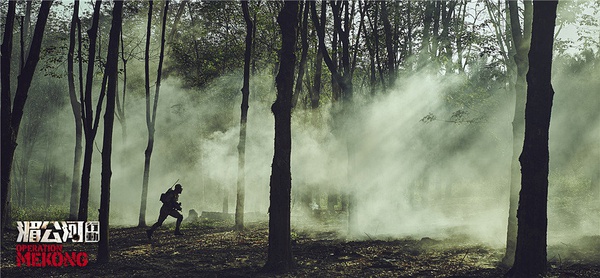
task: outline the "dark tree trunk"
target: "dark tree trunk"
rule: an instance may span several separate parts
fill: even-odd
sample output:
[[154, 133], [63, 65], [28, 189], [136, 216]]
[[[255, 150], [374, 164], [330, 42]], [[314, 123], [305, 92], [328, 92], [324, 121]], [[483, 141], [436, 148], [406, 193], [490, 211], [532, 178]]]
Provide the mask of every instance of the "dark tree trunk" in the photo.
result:
[[524, 30], [522, 31], [520, 25], [517, 3], [514, 1], [508, 1], [510, 16], [511, 34], [515, 48], [516, 53], [514, 59], [517, 69], [517, 78], [514, 89], [515, 99], [515, 107], [512, 125], [513, 139], [513, 151], [511, 163], [511, 172], [509, 204], [509, 214], [507, 232], [507, 238], [506, 251], [502, 263], [507, 266], [512, 266], [514, 259], [514, 254], [516, 246], [517, 232], [517, 217], [518, 195], [521, 187], [520, 180], [520, 169], [518, 159], [519, 154], [522, 149], [524, 137], [525, 103], [527, 90], [526, 75], [528, 68], [528, 62], [527, 55], [529, 49], [531, 34], [531, 13], [532, 9], [530, 1], [526, 1], [524, 20]]
[[1, 109], [2, 117], [1, 134], [2, 138], [1, 187], [2, 205], [1, 229], [7, 224], [8, 212], [10, 205], [10, 178], [15, 150], [17, 146], [16, 142], [26, 100], [36, 67], [39, 60], [43, 35], [52, 1], [43, 1], [40, 8], [28, 56], [22, 71], [18, 78], [16, 91], [14, 96], [14, 100], [11, 104], [10, 79], [10, 67], [12, 52], [12, 34], [14, 25], [15, 5], [14, 1], [9, 1], [8, 10], [2, 47], [1, 74], [2, 87], [1, 94]]
[[381, 5], [381, 17], [383, 22], [385, 37], [385, 42], [387, 54], [387, 61], [386, 61], [388, 73], [388, 79], [389, 79], [388, 83], [391, 87], [395, 82], [396, 77], [395, 62], [395, 52], [393, 49], [393, 37], [391, 24], [389, 19], [389, 15], [387, 7], [387, 2], [383, 2]]
[[[93, 150], [93, 146], [96, 133], [93, 122], [94, 118], [92, 108], [92, 90], [94, 71], [94, 65], [96, 49], [96, 40], [98, 32], [98, 26], [101, 3], [102, 1], [98, 0], [95, 4], [91, 27], [88, 31], [89, 42], [88, 55], [88, 63], [87, 67], [85, 91], [83, 99], [81, 101], [83, 107], [82, 114], [83, 127], [85, 139], [84, 156], [81, 180], [81, 186], [78, 216], [78, 220], [86, 221], [88, 217], [88, 205], [91, 169]], [[101, 96], [97, 103], [101, 105], [103, 96]], [[102, 87], [104, 91], [105, 78], [103, 78]]]
[[11, 128], [11, 112], [12, 108], [11, 97], [10, 71], [12, 55], [13, 41], [13, 33], [16, 5], [16, 1], [9, 1], [5, 22], [2, 44], [0, 49], [1, 53], [0, 70], [1, 85], [0, 89], [1, 95], [0, 117], [1, 125], [1, 147], [2, 151], [1, 168], [1, 201], [0, 205], [2, 209], [0, 219], [0, 228], [3, 232], [9, 216], [10, 198], [10, 174], [12, 171], [12, 163], [14, 151], [8, 156], [8, 149], [16, 149], [16, 138]]
[[303, 79], [306, 69], [305, 70], [307, 60], [309, 44], [308, 43], [308, 23], [309, 5], [308, 1], [305, 1], [305, 6], [303, 12], [302, 26], [300, 31], [301, 35], [301, 48], [302, 46], [301, 56], [298, 68], [298, 76], [296, 81], [294, 94], [292, 100], [292, 107], [295, 108], [297, 104], [299, 96], [302, 91]]
[[377, 65], [377, 69], [382, 87], [385, 92], [387, 89], [386, 81], [384, 77], [384, 74], [380, 56], [380, 45], [379, 40], [380, 42], [379, 31], [379, 6], [383, 3], [375, 2], [375, 8], [371, 28], [373, 30], [374, 42], [374, 52], [375, 64]]
[[[333, 78], [334, 78], [341, 88], [343, 95], [348, 96], [352, 96], [352, 89], [351, 78], [346, 78], [339, 73], [337, 66], [331, 58], [325, 46], [325, 33], [324, 22], [318, 22], [320, 21], [317, 15], [315, 2], [311, 0], [311, 13], [313, 22], [317, 31], [318, 38], [319, 42], [319, 47], [322, 51], [324, 61], [331, 73]], [[325, 6], [323, 4], [323, 9]]]
[[454, 67], [452, 62], [453, 52], [450, 37], [449, 38], [451, 24], [455, 13], [456, 1], [448, 1], [446, 2], [442, 2], [442, 16], [441, 20], [442, 24], [442, 32], [440, 38], [441, 43], [440, 52], [444, 52], [443, 53], [445, 57], [444, 59], [446, 67], [446, 72], [452, 72]]
[[161, 42], [159, 60], [157, 74], [156, 84], [152, 110], [150, 108], [150, 103], [149, 72], [149, 56], [150, 34], [152, 10], [153, 1], [149, 1], [148, 24], [146, 44], [145, 71], [146, 69], [146, 120], [148, 131], [148, 140], [147, 147], [145, 151], [145, 159], [143, 177], [142, 191], [140, 213], [138, 226], [142, 227], [146, 226], [145, 219], [150, 168], [151, 157], [153, 150], [155, 129], [156, 117], [161, 81], [163, 60], [164, 60], [165, 39], [167, 15], [168, 13], [169, 1], [165, 1], [162, 23]]
[[123, 77], [122, 94], [121, 92], [122, 97], [119, 97], [119, 93], [117, 91], [116, 98], [116, 116], [121, 126], [123, 144], [125, 145], [127, 140], [127, 126], [126, 111], [125, 107], [126, 103], [127, 83], [127, 66], [128, 60], [125, 55], [123, 35], [122, 31], [120, 35], [121, 47], [121, 58], [123, 65]]
[[149, 70], [151, 26], [153, 7], [153, 1], [149, 1], [146, 35], [145, 50], [145, 56], [144, 60], [145, 64], [145, 88], [146, 122], [148, 133], [148, 138], [147, 147], [145, 151], [145, 155], [143, 177], [141, 200], [140, 211], [138, 223], [138, 226], [142, 227], [146, 226], [145, 215], [147, 199], [149, 172], [147, 169], [150, 163], [149, 156], [149, 148], [151, 153], [153, 145], [153, 140], [152, 140], [154, 131], [152, 127], [150, 101], [151, 103], [150, 92], [150, 74]]
[[[101, 193], [99, 214], [100, 230], [100, 240], [98, 244], [98, 254], [97, 259], [98, 263], [108, 263], [110, 259], [109, 250], [109, 233], [110, 191], [112, 171], [111, 168], [112, 142], [113, 129], [115, 113], [115, 101], [118, 82], [118, 70], [117, 66], [118, 60], [118, 51], [108, 51], [106, 67], [105, 71], [108, 78], [107, 100], [104, 118], [104, 130], [102, 154]], [[119, 49], [119, 37], [121, 30], [123, 1], [114, 1], [112, 24], [109, 40], [109, 45], [108, 49]]]
[[[317, 55], [315, 61], [315, 71], [313, 87], [311, 91], [311, 109], [318, 109], [320, 102], [320, 98], [322, 87], [322, 74], [323, 52], [323, 48], [318, 41], [317, 44]], [[321, 9], [321, 22], [325, 22], [326, 18], [325, 9]]]
[[411, 0], [408, 0], [406, 4], [407, 6], [407, 13], [406, 18], [407, 16], [407, 24], [406, 29], [407, 27], [406, 43], [408, 46], [408, 51], [407, 56], [410, 57], [413, 55], [413, 30], [412, 17], [411, 19], [412, 13], [412, 9]]
[[291, 250], [290, 227], [291, 185], [291, 101], [293, 93], [294, 71], [296, 59], [295, 54], [296, 30], [298, 23], [298, 2], [286, 1], [278, 16], [278, 22], [281, 28], [282, 46], [280, 53], [280, 63], [279, 72], [276, 78], [277, 92], [277, 98], [271, 108], [275, 118], [275, 134], [274, 155], [272, 165], [272, 173], [270, 181], [269, 233], [268, 258], [263, 270], [270, 271], [287, 271], [293, 267], [293, 259]]
[[527, 102], [525, 110], [525, 134], [523, 148], [520, 158], [522, 175], [522, 185], [517, 215], [518, 219], [518, 226], [517, 241], [514, 264], [509, 273], [513, 277], [535, 277], [543, 275], [546, 271], [547, 255], [547, 206], [549, 159], [548, 140], [551, 112], [554, 92], [551, 83], [552, 56], [556, 10], [558, 1], [536, 1], [534, 4], [531, 46], [529, 54], [529, 71], [527, 75]]
[[68, 81], [70, 102], [75, 122], [75, 140], [74, 159], [72, 179], [69, 216], [69, 219], [74, 220], [77, 218], [77, 214], [81, 176], [80, 177], [81, 169], [82, 143], [82, 129], [81, 106], [78, 100], [75, 87], [74, 68], [74, 63], [75, 33], [79, 19], [78, 13], [79, 9], [79, 0], [74, 1], [74, 8], [73, 15], [70, 27], [70, 38], [67, 63], [68, 63]]
[[422, 59], [427, 60], [431, 58], [431, 52], [430, 54], [431, 44], [430, 46], [431, 38], [431, 25], [433, 21], [434, 8], [436, 4], [434, 1], [429, 1], [424, 4], [426, 7], [424, 13], [424, 17], [423, 22], [424, 22], [422, 42], [421, 49], [421, 53]]
[[[0, 75], [2, 82], [1, 90], [2, 104], [0, 112], [3, 115], [0, 117], [2, 132], [2, 158], [1, 162], [2, 168], [0, 172], [3, 175], [0, 177], [2, 184], [2, 200], [0, 204], [2, 211], [0, 229], [3, 234], [6, 223], [8, 223], [10, 202], [10, 174], [12, 171], [12, 162], [14, 155], [14, 150], [16, 146], [16, 138], [11, 128], [11, 121], [10, 117], [12, 108], [10, 86], [10, 67], [12, 56], [12, 45], [13, 31], [15, 20], [15, 10], [17, 3], [16, 1], [8, 1], [8, 8], [4, 25], [4, 34], [2, 38], [1, 57], [2, 61], [0, 66], [1, 68]], [[10, 149], [14, 149], [10, 153], [10, 158], [8, 155]]]
[[433, 4], [434, 5], [433, 12], [433, 25], [431, 41], [431, 52], [433, 59], [434, 57], [437, 63], [437, 61], [439, 41], [439, 30], [440, 22], [441, 6], [445, 3], [441, 1], [434, 1]]
[[238, 148], [238, 171], [237, 188], [236, 201], [235, 224], [235, 229], [239, 231], [244, 230], [244, 212], [245, 190], [245, 163], [246, 137], [247, 119], [249, 96], [250, 91], [249, 87], [250, 79], [250, 70], [253, 42], [253, 23], [249, 12], [248, 1], [241, 1], [243, 15], [246, 25], [245, 51], [244, 62], [244, 77], [243, 86], [241, 90], [242, 96], [240, 126], [240, 134]]

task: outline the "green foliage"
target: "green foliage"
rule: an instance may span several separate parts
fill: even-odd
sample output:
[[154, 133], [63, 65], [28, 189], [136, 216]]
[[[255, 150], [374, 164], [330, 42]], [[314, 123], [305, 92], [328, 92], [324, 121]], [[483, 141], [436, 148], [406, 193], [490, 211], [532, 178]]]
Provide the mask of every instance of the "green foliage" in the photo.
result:
[[[37, 205], [38, 206], [24, 207], [12, 207], [12, 219], [15, 221], [58, 221], [67, 220], [69, 216], [69, 208], [65, 205], [53, 205], [49, 206]], [[89, 218], [92, 219], [92, 217]]]

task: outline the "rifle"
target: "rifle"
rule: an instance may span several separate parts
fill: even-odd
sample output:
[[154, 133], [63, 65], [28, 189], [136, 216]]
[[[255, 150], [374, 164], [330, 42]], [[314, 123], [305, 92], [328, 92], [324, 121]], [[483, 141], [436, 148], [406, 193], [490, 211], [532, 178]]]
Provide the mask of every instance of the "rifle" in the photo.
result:
[[169, 189], [171, 189], [176, 185], [179, 180], [178, 178], [176, 181]]

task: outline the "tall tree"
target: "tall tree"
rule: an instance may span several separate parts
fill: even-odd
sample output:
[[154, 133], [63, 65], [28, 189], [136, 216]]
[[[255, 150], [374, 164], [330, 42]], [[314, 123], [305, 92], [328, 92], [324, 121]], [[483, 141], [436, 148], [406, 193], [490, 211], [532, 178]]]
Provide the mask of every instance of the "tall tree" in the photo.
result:
[[148, 140], [145, 152], [145, 159], [143, 177], [142, 191], [139, 221], [138, 226], [142, 227], [146, 226], [145, 219], [147, 201], [147, 197], [151, 158], [153, 150], [156, 118], [162, 73], [162, 68], [164, 57], [166, 25], [169, 3], [169, 1], [165, 1], [162, 23], [160, 51], [155, 91], [152, 110], [150, 107], [151, 97], [150, 97], [149, 74], [149, 52], [151, 28], [152, 6], [154, 1], [149, 1], [148, 22], [147, 30], [145, 62], [146, 88], [146, 121], [148, 133]]
[[[324, 61], [331, 73], [332, 77], [340, 87], [341, 91], [341, 105], [339, 110], [344, 117], [338, 117], [336, 125], [342, 125], [351, 122], [352, 113], [349, 111], [352, 107], [353, 90], [352, 75], [353, 71], [350, 60], [350, 14], [348, 2], [331, 2], [334, 21], [334, 28], [339, 34], [342, 45], [342, 74], [338, 70], [336, 65], [330, 56], [325, 46], [325, 27], [324, 29], [325, 22], [321, 22], [317, 16], [315, 1], [311, 1], [311, 16], [316, 30], [320, 48], [323, 54]], [[349, 229], [352, 230], [355, 226], [353, 208], [356, 208], [353, 204], [354, 185], [351, 182], [348, 195], [342, 198], [342, 208], [348, 206]], [[346, 134], [345, 136], [348, 155], [348, 162], [349, 168], [353, 167], [354, 163], [355, 145], [353, 134]], [[348, 169], [348, 175], [352, 175], [352, 169]], [[351, 176], [349, 180], [354, 180]], [[332, 197], [330, 202], [331, 204], [333, 200]], [[342, 20], [342, 11], [344, 15]], [[334, 206], [329, 205], [331, 209]], [[325, 5], [321, 7], [324, 9]]]
[[74, 69], [74, 51], [76, 38], [75, 38], [77, 23], [79, 20], [79, 5], [80, 1], [76, 0], [74, 3], [74, 7], [73, 14], [70, 26], [69, 47], [67, 58], [67, 62], [68, 72], [67, 72], [69, 92], [70, 102], [75, 122], [75, 140], [74, 159], [71, 191], [69, 217], [70, 219], [75, 220], [77, 216], [78, 205], [81, 176], [80, 177], [81, 169], [82, 143], [82, 131], [81, 104], [79, 103], [75, 88]]
[[[104, 127], [102, 157], [101, 191], [99, 215], [100, 229], [100, 240], [98, 244], [98, 252], [97, 261], [100, 263], [106, 263], [110, 260], [109, 251], [109, 228], [110, 196], [110, 189], [112, 172], [111, 167], [112, 143], [114, 119], [115, 115], [115, 101], [118, 82], [118, 70], [117, 66], [118, 60], [118, 51], [108, 51], [106, 62], [105, 73], [108, 77], [108, 85], [106, 97], [106, 110], [104, 116]], [[119, 36], [121, 32], [123, 1], [114, 1], [112, 17], [112, 25], [110, 33], [108, 49], [118, 50], [119, 46]]]
[[513, 277], [537, 277], [542, 275], [546, 272], [547, 254], [547, 209], [549, 158], [548, 142], [549, 138], [549, 130], [554, 91], [551, 82], [552, 57], [556, 11], [558, 1], [534, 1], [533, 6], [533, 18], [531, 44], [529, 55], [529, 70], [527, 74], [527, 100], [525, 110], [525, 134], [523, 148], [520, 158], [522, 177], [518, 213], [517, 211], [518, 225], [517, 241], [514, 264], [509, 273]]
[[305, 69], [307, 61], [309, 44], [308, 41], [308, 22], [309, 6], [308, 1], [305, 1], [304, 6], [302, 13], [303, 14], [302, 19], [300, 32], [301, 48], [301, 56], [298, 68], [298, 74], [295, 86], [295, 89], [292, 101], [292, 107], [296, 107], [299, 96], [302, 91], [303, 79], [306, 69]]
[[[322, 74], [323, 54], [323, 50], [321, 45], [319, 41], [317, 41], [317, 51], [315, 61], [315, 72], [314, 76], [313, 87], [310, 91], [311, 108], [316, 109], [319, 107], [322, 87]], [[324, 7], [321, 11], [320, 20], [323, 24], [326, 20], [326, 15]]]
[[518, 196], [520, 188], [520, 172], [518, 159], [519, 153], [522, 149], [524, 134], [525, 106], [526, 96], [527, 91], [526, 76], [528, 68], [528, 55], [531, 37], [532, 5], [531, 0], [526, 0], [524, 7], [524, 17], [523, 30], [521, 27], [518, 10], [518, 6], [516, 1], [508, 1], [509, 12], [510, 16], [511, 35], [515, 54], [513, 57], [517, 72], [516, 81], [514, 89], [515, 100], [514, 113], [512, 125], [513, 141], [513, 150], [511, 164], [511, 174], [509, 204], [509, 216], [508, 221], [506, 251], [503, 260], [503, 264], [510, 266], [514, 263], [514, 254], [516, 246], [517, 228], [517, 216]]
[[16, 3], [9, 1], [8, 10], [6, 17], [5, 29], [1, 51], [1, 79], [2, 83], [1, 96], [1, 123], [2, 151], [1, 170], [2, 176], [1, 181], [2, 211], [0, 228], [4, 228], [7, 222], [9, 204], [10, 184], [10, 178], [14, 155], [18, 143], [16, 143], [20, 126], [29, 89], [40, 57], [41, 46], [49, 12], [52, 1], [43, 1], [40, 8], [31, 44], [29, 53], [22, 71], [18, 78], [16, 90], [13, 101], [11, 101], [10, 80], [10, 68], [12, 52], [12, 35], [14, 24], [15, 11]]
[[392, 27], [389, 19], [389, 15], [387, 7], [387, 3], [382, 3], [381, 8], [381, 17], [383, 22], [385, 37], [385, 42], [387, 53], [387, 58], [386, 62], [388, 71], [389, 84], [391, 88], [392, 85], [393, 87], [396, 77], [395, 63], [396, 64], [395, 58], [396, 54], [393, 48], [393, 40]]
[[9, 216], [10, 198], [10, 174], [12, 171], [12, 157], [9, 161], [6, 150], [17, 147], [8, 144], [10, 142], [14, 145], [16, 142], [16, 138], [10, 128], [11, 124], [10, 120], [12, 104], [11, 105], [10, 71], [13, 43], [12, 44], [16, 4], [16, 1], [8, 1], [8, 8], [5, 23], [5, 27], [3, 35], [3, 41], [0, 49], [1, 53], [0, 75], [2, 87], [0, 88], [1, 92], [1, 138], [3, 154], [2, 153], [1, 168], [1, 197], [2, 199], [0, 204], [2, 208], [0, 219], [1, 220], [0, 229], [4, 230], [5, 223]]
[[243, 230], [244, 226], [244, 212], [245, 190], [245, 162], [246, 140], [247, 117], [250, 88], [250, 68], [252, 52], [253, 36], [253, 23], [249, 12], [248, 1], [241, 0], [243, 14], [246, 24], [245, 52], [244, 61], [244, 77], [243, 86], [241, 90], [242, 94], [241, 114], [240, 123], [240, 134], [238, 148], [238, 169], [237, 190], [236, 201], [235, 224], [236, 230]]
[[272, 172], [270, 180], [269, 234], [268, 258], [263, 270], [272, 271], [286, 271], [292, 268], [293, 260], [291, 249], [290, 226], [291, 192], [291, 114], [295, 64], [296, 30], [298, 23], [298, 8], [299, 2], [293, 1], [286, 1], [278, 16], [277, 21], [280, 27], [282, 41], [279, 71], [276, 77], [277, 97], [271, 108], [275, 118], [275, 134], [274, 155], [272, 165]]
[[81, 186], [79, 208], [77, 220], [86, 221], [88, 217], [88, 208], [90, 180], [93, 151], [94, 142], [99, 122], [100, 114], [105, 92], [106, 79], [107, 77], [105, 73], [102, 81], [101, 90], [97, 103], [96, 116], [94, 117], [92, 106], [92, 90], [96, 49], [96, 43], [98, 32], [98, 27], [100, 14], [101, 0], [96, 0], [92, 20], [92, 24], [88, 32], [89, 41], [86, 78], [84, 95], [80, 95], [80, 101], [82, 105], [82, 118], [85, 141], [83, 162], [81, 180]]

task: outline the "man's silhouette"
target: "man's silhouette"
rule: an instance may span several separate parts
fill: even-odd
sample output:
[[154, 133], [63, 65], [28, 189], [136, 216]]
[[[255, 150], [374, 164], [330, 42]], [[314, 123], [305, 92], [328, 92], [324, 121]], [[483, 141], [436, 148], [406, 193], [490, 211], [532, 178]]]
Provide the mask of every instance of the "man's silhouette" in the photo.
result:
[[177, 219], [175, 233], [175, 235], [183, 235], [180, 231], [180, 226], [183, 219], [183, 215], [178, 211], [181, 211], [181, 204], [178, 200], [179, 195], [182, 191], [182, 187], [181, 184], [176, 184], [174, 190], [170, 189], [161, 196], [161, 201], [163, 202], [158, 219], [158, 220], [150, 229], [146, 231], [148, 239], [151, 239], [153, 233], [156, 229], [162, 225], [167, 216], [171, 216]]

